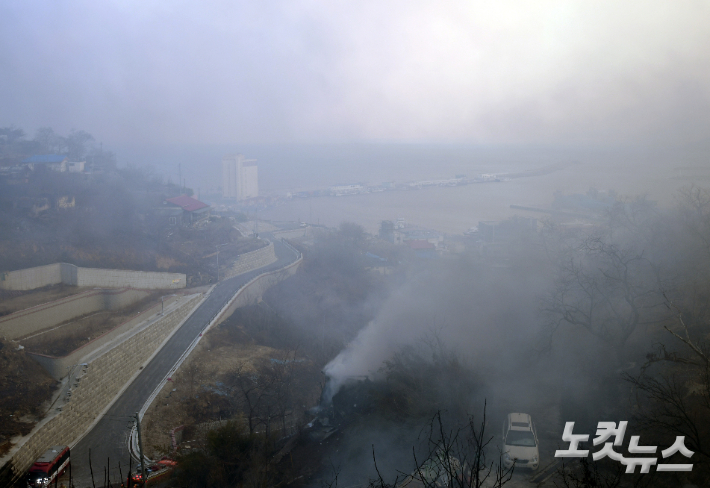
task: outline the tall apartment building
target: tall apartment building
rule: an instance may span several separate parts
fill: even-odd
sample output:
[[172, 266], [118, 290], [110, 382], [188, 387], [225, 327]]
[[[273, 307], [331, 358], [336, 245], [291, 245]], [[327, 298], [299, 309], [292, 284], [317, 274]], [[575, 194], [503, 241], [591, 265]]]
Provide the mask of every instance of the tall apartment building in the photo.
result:
[[222, 158], [223, 174], [223, 196], [227, 198], [235, 198], [239, 201], [241, 201], [258, 196], [258, 168], [255, 159], [247, 159], [240, 153], [235, 155], [226, 155]]

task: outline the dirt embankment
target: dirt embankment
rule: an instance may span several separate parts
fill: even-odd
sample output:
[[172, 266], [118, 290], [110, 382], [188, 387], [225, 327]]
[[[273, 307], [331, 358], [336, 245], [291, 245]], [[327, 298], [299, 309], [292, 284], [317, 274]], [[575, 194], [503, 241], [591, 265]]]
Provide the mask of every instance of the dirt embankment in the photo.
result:
[[0, 340], [0, 456], [10, 449], [10, 439], [15, 436], [28, 434], [44, 413], [58, 383], [37, 363], [26, 355], [23, 350], [16, 350], [17, 346], [11, 342]]
[[22, 310], [53, 301], [86, 291], [89, 288], [60, 284], [50, 285], [37, 289], [24, 291], [0, 290], [0, 316], [7, 315]]

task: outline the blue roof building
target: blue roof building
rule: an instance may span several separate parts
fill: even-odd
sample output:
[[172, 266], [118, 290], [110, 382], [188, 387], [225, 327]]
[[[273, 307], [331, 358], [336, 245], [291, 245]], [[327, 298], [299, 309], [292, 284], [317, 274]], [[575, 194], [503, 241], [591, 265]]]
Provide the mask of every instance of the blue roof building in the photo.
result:
[[46, 167], [54, 171], [63, 172], [67, 171], [67, 167], [68, 157], [63, 155], [49, 154], [43, 155], [34, 155], [22, 161], [22, 164], [26, 165], [29, 169], [34, 170], [38, 167]]
[[44, 155], [34, 155], [22, 161], [24, 163], [60, 163], [68, 157], [63, 155], [49, 154]]

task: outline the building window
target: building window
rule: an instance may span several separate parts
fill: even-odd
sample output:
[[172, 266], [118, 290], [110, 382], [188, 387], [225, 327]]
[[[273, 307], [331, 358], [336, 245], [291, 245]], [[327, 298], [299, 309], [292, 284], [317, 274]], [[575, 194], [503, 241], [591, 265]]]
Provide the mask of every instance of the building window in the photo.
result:
[[176, 217], [169, 217], [169, 221], [170, 225], [176, 225], [177, 221]]

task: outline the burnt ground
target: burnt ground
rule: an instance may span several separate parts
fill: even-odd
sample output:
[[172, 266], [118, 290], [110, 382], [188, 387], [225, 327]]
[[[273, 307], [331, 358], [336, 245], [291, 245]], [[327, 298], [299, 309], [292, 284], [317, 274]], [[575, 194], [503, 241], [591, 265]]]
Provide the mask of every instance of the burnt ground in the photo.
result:
[[[316, 487], [342, 485], [347, 486], [367, 486], [367, 481], [377, 479], [377, 468], [389, 483], [396, 477], [403, 478], [397, 469], [408, 469], [413, 466], [412, 457], [412, 446], [416, 445], [420, 426], [401, 424], [395, 426], [372, 418], [360, 418], [356, 416], [334, 428], [320, 427], [302, 432], [295, 440], [291, 449], [284, 453], [276, 466], [284, 474], [285, 486], [298, 487]], [[373, 459], [373, 447], [377, 466], [376, 470]]]
[[40, 365], [25, 354], [23, 350], [17, 350], [15, 344], [7, 341], [0, 341], [0, 456], [6, 453], [10, 448], [10, 439], [15, 436], [28, 434], [44, 413], [45, 406], [50, 400], [58, 384]]
[[82, 316], [33, 334], [26, 339], [17, 339], [28, 351], [58, 357], [64, 356], [94, 339], [160, 303], [160, 297], [165, 294], [167, 290], [157, 290], [141, 300], [119, 310], [108, 310], [95, 312]]

